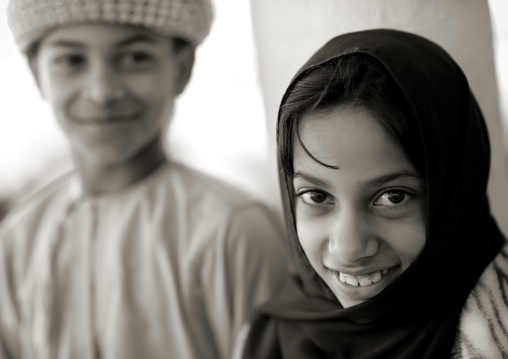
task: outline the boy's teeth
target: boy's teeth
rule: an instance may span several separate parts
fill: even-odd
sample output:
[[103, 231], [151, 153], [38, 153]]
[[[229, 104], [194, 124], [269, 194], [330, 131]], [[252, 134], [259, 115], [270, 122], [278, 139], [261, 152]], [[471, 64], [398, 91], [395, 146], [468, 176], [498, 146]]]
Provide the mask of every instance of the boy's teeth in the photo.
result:
[[378, 271], [370, 273], [366, 275], [356, 276], [345, 274], [339, 271], [339, 279], [342, 283], [346, 283], [352, 286], [362, 286], [362, 287], [371, 285], [371, 284], [379, 282], [384, 274], [388, 272], [387, 268], [382, 271]]

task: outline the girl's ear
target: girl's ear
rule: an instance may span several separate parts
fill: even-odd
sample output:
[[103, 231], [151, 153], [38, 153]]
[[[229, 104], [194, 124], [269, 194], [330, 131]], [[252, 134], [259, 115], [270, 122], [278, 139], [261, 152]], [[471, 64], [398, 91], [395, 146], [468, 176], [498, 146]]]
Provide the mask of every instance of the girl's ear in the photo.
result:
[[189, 44], [186, 44], [182, 46], [179, 46], [175, 44], [174, 53], [177, 59], [178, 72], [176, 77], [177, 85], [176, 87], [177, 95], [181, 94], [184, 90], [190, 79], [192, 71], [195, 58], [195, 47]]

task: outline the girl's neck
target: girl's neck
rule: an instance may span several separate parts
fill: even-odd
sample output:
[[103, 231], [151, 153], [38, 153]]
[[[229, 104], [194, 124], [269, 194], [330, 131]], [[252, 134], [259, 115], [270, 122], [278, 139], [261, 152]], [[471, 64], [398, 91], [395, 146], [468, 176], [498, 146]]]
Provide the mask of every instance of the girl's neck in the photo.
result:
[[138, 181], [148, 176], [158, 168], [162, 163], [166, 161], [166, 157], [162, 145], [159, 141], [155, 141], [141, 151], [132, 158], [125, 162], [114, 165], [95, 165], [85, 161], [78, 156], [74, 156], [76, 167], [85, 193], [94, 196], [121, 191]]

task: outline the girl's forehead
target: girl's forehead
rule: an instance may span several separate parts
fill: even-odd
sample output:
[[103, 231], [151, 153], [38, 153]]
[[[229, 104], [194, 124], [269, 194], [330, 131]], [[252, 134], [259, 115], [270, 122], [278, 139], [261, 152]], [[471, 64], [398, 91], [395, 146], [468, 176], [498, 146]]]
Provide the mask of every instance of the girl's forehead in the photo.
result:
[[302, 165], [306, 167], [316, 167], [316, 171], [321, 166], [315, 159], [327, 165], [345, 169], [353, 168], [358, 169], [371, 169], [384, 166], [388, 168], [398, 169], [400, 164], [413, 168], [403, 147], [392, 137], [369, 111], [360, 107], [340, 107], [325, 113], [312, 113], [304, 117], [298, 129], [299, 135], [295, 139], [294, 166], [295, 170]]
[[308, 137], [319, 137], [323, 143], [329, 142], [336, 143], [337, 136], [346, 131], [349, 135], [345, 139], [355, 136], [359, 138], [366, 138], [380, 137], [384, 141], [399, 145], [398, 141], [391, 135], [372, 112], [365, 107], [357, 106], [342, 105], [337, 107], [329, 109], [309, 112], [302, 117], [298, 124], [298, 132], [301, 139]]

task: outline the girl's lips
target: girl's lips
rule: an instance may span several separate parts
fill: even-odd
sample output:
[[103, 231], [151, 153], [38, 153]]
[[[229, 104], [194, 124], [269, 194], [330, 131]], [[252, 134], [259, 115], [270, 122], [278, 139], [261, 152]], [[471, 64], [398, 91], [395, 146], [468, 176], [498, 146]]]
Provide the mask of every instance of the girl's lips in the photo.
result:
[[371, 285], [378, 282], [382, 280], [383, 275], [387, 274], [388, 269], [383, 269], [385, 270], [380, 270], [368, 273], [368, 274], [358, 276], [347, 274], [340, 272], [338, 277], [341, 282], [345, 284], [348, 284], [352, 286], [359, 286], [363, 287]]
[[376, 295], [386, 288], [397, 276], [399, 266], [392, 267], [379, 270], [362, 275], [353, 275], [329, 269], [334, 279], [335, 284], [341, 292], [353, 298], [363, 299], [367, 299]]
[[342, 273], [348, 276], [359, 277], [369, 275], [378, 271], [382, 272], [386, 272], [394, 269], [400, 266], [399, 264], [384, 266], [373, 266], [369, 268], [368, 267], [364, 267], [354, 270], [344, 270], [339, 268], [339, 266], [328, 265], [326, 262], [323, 262], [324, 267], [328, 270], [333, 272]]

